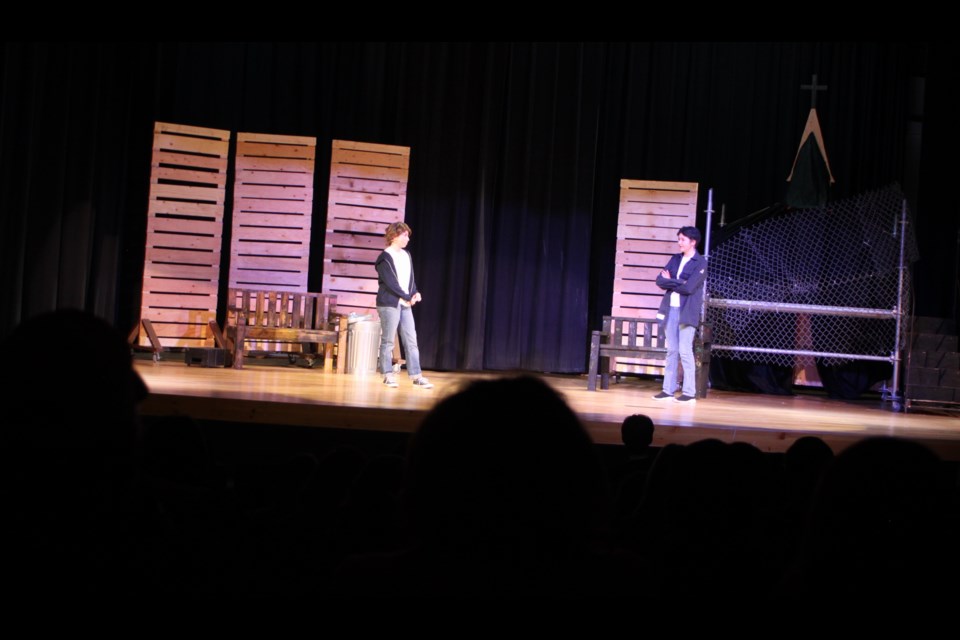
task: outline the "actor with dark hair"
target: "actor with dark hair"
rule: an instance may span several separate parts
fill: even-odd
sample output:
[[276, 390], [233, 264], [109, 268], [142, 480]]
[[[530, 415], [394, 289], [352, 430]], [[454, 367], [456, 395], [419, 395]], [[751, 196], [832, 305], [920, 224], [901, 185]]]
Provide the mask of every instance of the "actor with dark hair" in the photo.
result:
[[[692, 403], [696, 401], [696, 376], [693, 343], [703, 300], [703, 286], [706, 275], [706, 259], [696, 251], [701, 238], [699, 230], [692, 226], [684, 226], [677, 233], [680, 252], [671, 257], [667, 264], [657, 277], [656, 284], [665, 291], [657, 316], [662, 321], [666, 335], [667, 354], [662, 391], [652, 398], [656, 400], [672, 400], [683, 403]], [[674, 397], [677, 387], [677, 375], [678, 359], [683, 368], [682, 394], [678, 397]]]
[[392, 357], [394, 342], [398, 327], [405, 352], [408, 373], [415, 387], [427, 389], [435, 386], [422, 376], [415, 324], [411, 307], [423, 298], [417, 289], [410, 254], [405, 250], [413, 230], [404, 222], [396, 222], [387, 226], [385, 233], [386, 249], [379, 255], [375, 264], [378, 275], [377, 309], [381, 325], [379, 368], [384, 377], [383, 381], [386, 386], [395, 388], [399, 386], [393, 370]]

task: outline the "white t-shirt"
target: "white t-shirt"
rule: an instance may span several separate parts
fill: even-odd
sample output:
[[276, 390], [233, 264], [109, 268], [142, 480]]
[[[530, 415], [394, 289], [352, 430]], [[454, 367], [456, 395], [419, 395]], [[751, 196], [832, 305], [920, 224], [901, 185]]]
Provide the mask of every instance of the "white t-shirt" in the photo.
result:
[[399, 286], [405, 293], [409, 293], [408, 287], [410, 279], [411, 267], [410, 255], [405, 250], [389, 247], [385, 250], [392, 256], [396, 269]]
[[[672, 292], [670, 298], [670, 306], [678, 308], [680, 307], [680, 294]], [[686, 264], [692, 258], [684, 256], [681, 260], [680, 264], [677, 270], [677, 277], [678, 279], [683, 270]]]

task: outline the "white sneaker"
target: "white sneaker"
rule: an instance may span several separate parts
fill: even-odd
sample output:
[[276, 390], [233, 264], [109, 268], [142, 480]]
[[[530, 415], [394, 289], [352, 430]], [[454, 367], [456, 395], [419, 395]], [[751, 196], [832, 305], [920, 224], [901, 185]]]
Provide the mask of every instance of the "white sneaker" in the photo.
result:
[[427, 389], [431, 389], [435, 386], [431, 383], [430, 383], [428, 379], [422, 376], [420, 376], [412, 380], [412, 384], [416, 387]]
[[388, 387], [393, 388], [400, 387], [394, 375], [388, 375], [384, 377], [383, 384]]

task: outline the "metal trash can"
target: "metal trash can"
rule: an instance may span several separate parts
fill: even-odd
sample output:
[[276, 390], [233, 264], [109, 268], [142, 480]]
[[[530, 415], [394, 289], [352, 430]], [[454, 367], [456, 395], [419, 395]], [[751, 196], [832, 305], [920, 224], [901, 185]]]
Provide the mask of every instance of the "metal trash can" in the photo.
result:
[[348, 324], [348, 332], [347, 365], [346, 370], [347, 374], [376, 374], [379, 355], [380, 331], [380, 322], [376, 320], [362, 320]]

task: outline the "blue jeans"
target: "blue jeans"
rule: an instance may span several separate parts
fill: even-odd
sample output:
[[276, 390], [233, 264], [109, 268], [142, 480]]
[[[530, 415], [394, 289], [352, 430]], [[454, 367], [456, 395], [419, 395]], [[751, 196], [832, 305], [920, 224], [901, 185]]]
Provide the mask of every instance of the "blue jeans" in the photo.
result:
[[379, 368], [381, 373], [385, 375], [393, 373], [392, 357], [394, 348], [394, 342], [398, 327], [400, 336], [404, 350], [407, 371], [411, 378], [419, 377], [422, 373], [420, 365], [416, 329], [411, 307], [399, 305], [396, 307], [377, 307], [381, 328]]
[[677, 379], [678, 359], [682, 367], [683, 373], [682, 394], [691, 397], [696, 397], [696, 375], [693, 345], [696, 329], [694, 325], [679, 324], [680, 309], [676, 307], [671, 307], [665, 324], [667, 353], [663, 384], [663, 393], [674, 394], [677, 388]]

